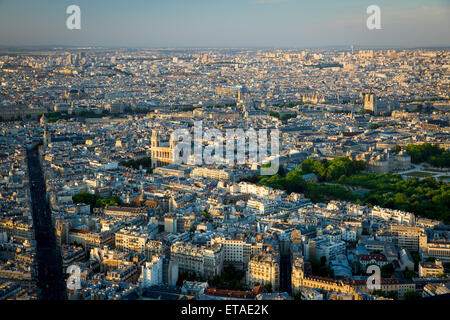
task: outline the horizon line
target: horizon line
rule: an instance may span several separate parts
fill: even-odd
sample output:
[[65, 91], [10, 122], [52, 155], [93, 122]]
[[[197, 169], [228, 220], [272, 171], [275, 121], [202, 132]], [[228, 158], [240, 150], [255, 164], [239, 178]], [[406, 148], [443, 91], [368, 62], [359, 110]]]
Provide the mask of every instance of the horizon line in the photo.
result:
[[[351, 49], [352, 44], [338, 45], [310, 46], [130, 46], [108, 45], [98, 46], [100, 45], [56, 45], [0, 45], [0, 50], [5, 50], [18, 49], [22, 50], [43, 49], [49, 49], [56, 50], [64, 48], [67, 49], [338, 49], [347, 48]], [[450, 45], [403, 46], [383, 45], [355, 45], [355, 49], [359, 48], [370, 49], [450, 49]]]

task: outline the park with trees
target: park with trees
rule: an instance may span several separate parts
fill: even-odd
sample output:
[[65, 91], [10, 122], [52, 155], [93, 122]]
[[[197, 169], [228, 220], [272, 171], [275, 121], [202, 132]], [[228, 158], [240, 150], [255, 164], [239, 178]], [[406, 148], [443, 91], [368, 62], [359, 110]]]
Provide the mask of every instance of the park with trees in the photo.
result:
[[[346, 157], [342, 157], [331, 160], [325, 160], [307, 159], [303, 161], [300, 167], [286, 173], [282, 170], [272, 176], [263, 176], [257, 175], [247, 180], [276, 189], [283, 190], [289, 193], [293, 192], [302, 193], [314, 203], [336, 200], [350, 201], [370, 206], [378, 206], [410, 212], [422, 217], [440, 220], [450, 225], [450, 183], [430, 177], [423, 179], [412, 177], [405, 180], [401, 175], [393, 174], [373, 174], [364, 172], [366, 164], [362, 161], [354, 161]], [[318, 182], [306, 181], [303, 176], [312, 172], [317, 176]], [[365, 192], [354, 192], [359, 188]]]
[[82, 192], [73, 196], [72, 199], [74, 204], [83, 204], [90, 205], [91, 211], [91, 213], [94, 208], [104, 208], [107, 206], [112, 206], [121, 205], [122, 201], [120, 197], [116, 195], [109, 197], [101, 197], [95, 194], [93, 194], [86, 192]]

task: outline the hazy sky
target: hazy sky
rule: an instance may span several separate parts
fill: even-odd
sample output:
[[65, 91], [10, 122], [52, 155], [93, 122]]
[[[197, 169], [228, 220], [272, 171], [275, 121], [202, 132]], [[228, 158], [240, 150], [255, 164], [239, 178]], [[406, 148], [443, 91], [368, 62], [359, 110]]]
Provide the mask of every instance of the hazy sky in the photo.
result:
[[[90, 46], [199, 47], [304, 47], [348, 45], [413, 47], [420, 46], [450, 46], [450, 0], [68, 0], [0, 0], [0, 46], [57, 45]], [[81, 7], [81, 30], [67, 30], [66, 25], [66, 7], [72, 3]], [[381, 8], [381, 30], [368, 30], [366, 26], [367, 15], [366, 8], [374, 3]]]

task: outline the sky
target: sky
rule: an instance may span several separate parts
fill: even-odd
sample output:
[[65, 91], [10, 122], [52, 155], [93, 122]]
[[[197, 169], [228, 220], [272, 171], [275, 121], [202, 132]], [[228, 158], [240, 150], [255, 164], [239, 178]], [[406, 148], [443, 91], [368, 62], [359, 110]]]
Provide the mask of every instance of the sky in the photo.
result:
[[[450, 46], [450, 0], [0, 0], [0, 46], [59, 46], [156, 47], [293, 47], [298, 48], [354, 45], [364, 47], [417, 47]], [[81, 30], [69, 30], [66, 26], [66, 8], [73, 3], [81, 8]], [[365, 24], [369, 15], [365, 12], [369, 5], [378, 5], [381, 10], [381, 30], [369, 30]]]

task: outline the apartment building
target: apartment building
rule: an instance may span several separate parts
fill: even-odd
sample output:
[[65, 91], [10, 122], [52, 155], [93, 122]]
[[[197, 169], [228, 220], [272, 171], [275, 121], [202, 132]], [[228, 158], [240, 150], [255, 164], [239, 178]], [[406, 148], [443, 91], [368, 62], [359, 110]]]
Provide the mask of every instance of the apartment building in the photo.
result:
[[88, 252], [94, 248], [102, 248], [106, 246], [110, 246], [114, 245], [115, 238], [114, 233], [108, 231], [106, 232], [90, 232], [86, 230], [70, 229], [68, 237], [69, 244], [77, 244], [82, 246]]
[[106, 274], [105, 280], [109, 281], [120, 282], [126, 282], [135, 283], [137, 280], [139, 276], [139, 271], [136, 266], [137, 265], [131, 264], [122, 264], [116, 269], [112, 270], [108, 270]]
[[279, 289], [280, 281], [280, 268], [278, 259], [272, 254], [264, 252], [256, 255], [252, 258], [248, 264], [248, 269], [246, 274], [246, 278], [247, 284], [252, 285], [256, 285], [260, 284], [265, 285], [269, 283], [271, 284], [274, 291], [276, 291]]
[[427, 236], [423, 227], [413, 227], [397, 225], [391, 225], [390, 230], [391, 234], [394, 236], [397, 241], [397, 245], [402, 248], [405, 248], [409, 250], [418, 252], [420, 248], [426, 247], [427, 241]]
[[259, 254], [263, 248], [263, 243], [259, 243], [253, 244], [242, 240], [234, 239], [227, 239], [223, 237], [216, 237], [211, 240], [211, 244], [218, 244], [222, 245], [224, 254], [224, 261], [231, 263], [248, 263], [253, 255]]
[[420, 253], [423, 260], [424, 260], [429, 257], [434, 257], [444, 262], [450, 262], [450, 242], [447, 242], [441, 241], [439, 242], [429, 242], [424, 246], [420, 249]]
[[125, 228], [115, 233], [115, 245], [116, 249], [127, 251], [132, 251], [140, 253], [144, 252], [147, 241], [150, 238], [148, 233], [144, 232], [140, 232], [134, 229]]
[[370, 215], [372, 218], [376, 218], [381, 219], [387, 221], [391, 221], [395, 223], [410, 226], [415, 222], [415, 216], [414, 214], [398, 210], [391, 209], [374, 206], [371, 210]]
[[347, 246], [346, 242], [342, 241], [334, 241], [324, 238], [319, 237], [317, 238], [308, 240], [308, 242], [305, 242], [304, 245], [305, 258], [309, 260], [314, 258], [319, 259], [324, 256], [328, 262], [332, 260], [335, 260], [337, 256], [341, 254], [345, 254], [346, 246]]
[[[403, 280], [401, 281], [394, 276], [390, 278], [381, 278], [380, 285], [380, 290], [384, 292], [395, 292], [399, 299], [403, 299], [406, 292], [411, 291], [415, 291], [416, 289], [415, 283], [411, 281]], [[350, 283], [355, 289], [359, 293], [363, 294], [367, 294], [372, 292], [376, 289], [370, 289], [367, 285], [367, 280], [366, 279], [362, 280], [354, 280]]]
[[244, 182], [240, 182], [237, 186], [240, 193], [246, 194], [250, 194], [261, 198], [269, 195], [271, 190], [270, 191], [269, 187], [264, 186], [260, 186], [250, 183]]
[[24, 238], [30, 240], [34, 239], [34, 233], [31, 224], [23, 222], [24, 221], [15, 221], [12, 219], [5, 218], [5, 219], [0, 220], [0, 232], [6, 232], [7, 236], [10, 237], [16, 236]]
[[196, 178], [200, 177], [213, 179], [222, 180], [231, 180], [231, 176], [230, 172], [227, 171], [222, 169], [212, 169], [205, 167], [197, 167], [193, 169], [191, 173], [191, 177]]
[[351, 295], [355, 301], [360, 299], [354, 288], [348, 283], [330, 278], [319, 277], [315, 276], [309, 276], [305, 275], [304, 270], [304, 262], [303, 257], [295, 257], [292, 266], [291, 280], [292, 292], [293, 296], [299, 292], [302, 292], [309, 289], [320, 289], [326, 291], [332, 291]]
[[104, 214], [108, 216], [123, 217], [147, 217], [148, 213], [146, 209], [144, 208], [123, 207], [106, 207], [104, 210]]
[[213, 277], [217, 275], [220, 275], [223, 267], [223, 251], [221, 245], [214, 245], [210, 247], [204, 247], [198, 246], [188, 243], [177, 241], [171, 246], [170, 253], [170, 258], [172, 263], [176, 263], [178, 266], [179, 273], [188, 272], [207, 277]]
[[247, 205], [250, 210], [256, 214], [261, 215], [270, 214], [275, 212], [276, 206], [276, 202], [272, 200], [265, 198], [263, 199], [252, 199], [248, 200]]
[[140, 277], [141, 287], [146, 288], [153, 286], [161, 285], [163, 282], [163, 257], [154, 255], [150, 261], [146, 262], [141, 268], [141, 273]]
[[151, 259], [153, 255], [165, 255], [166, 247], [168, 250], [168, 246], [164, 246], [162, 242], [161, 241], [153, 240], [148, 240], [145, 246], [144, 252], [147, 259]]
[[382, 254], [367, 254], [363, 255], [359, 255], [359, 262], [362, 267], [364, 267], [364, 271], [369, 265], [377, 265], [380, 267], [387, 265], [389, 263], [386, 257]]
[[444, 269], [442, 261], [438, 260], [433, 261], [435, 262], [420, 262], [419, 265], [419, 277], [433, 277], [440, 276], [444, 274]]

